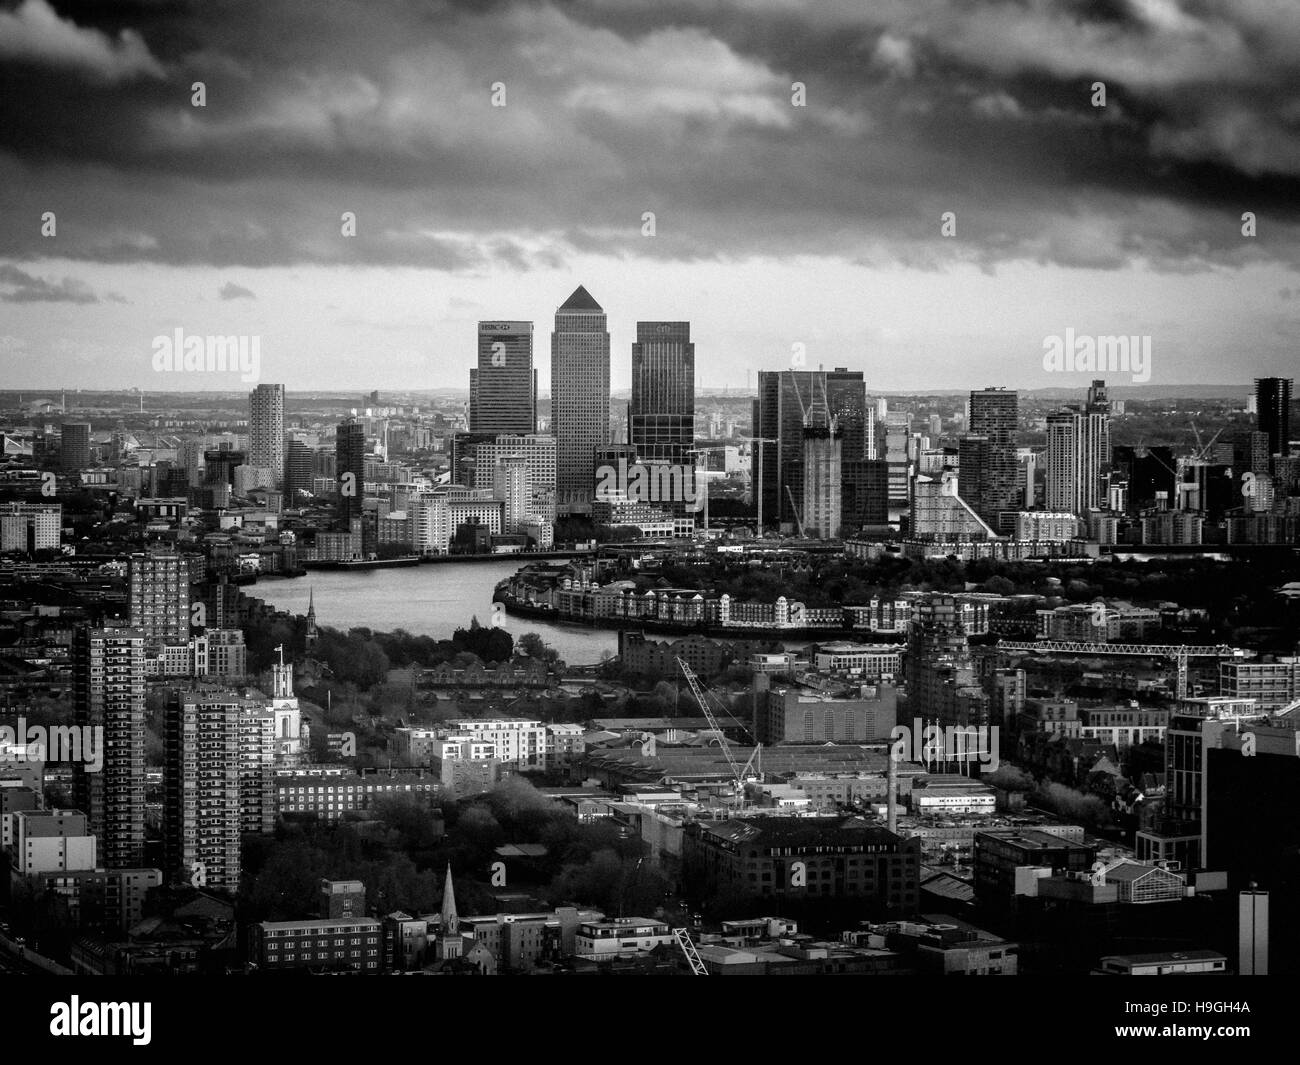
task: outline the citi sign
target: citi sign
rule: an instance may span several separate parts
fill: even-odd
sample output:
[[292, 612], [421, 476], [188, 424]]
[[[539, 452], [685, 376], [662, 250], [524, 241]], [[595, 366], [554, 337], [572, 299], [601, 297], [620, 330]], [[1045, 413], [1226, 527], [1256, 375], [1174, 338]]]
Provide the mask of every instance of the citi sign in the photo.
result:
[[691, 465], [656, 463], [628, 463], [626, 459], [619, 459], [617, 466], [603, 465], [597, 468], [595, 498], [597, 502], [612, 503], [681, 503], [694, 512], [703, 508], [703, 497], [697, 484], [695, 467]]

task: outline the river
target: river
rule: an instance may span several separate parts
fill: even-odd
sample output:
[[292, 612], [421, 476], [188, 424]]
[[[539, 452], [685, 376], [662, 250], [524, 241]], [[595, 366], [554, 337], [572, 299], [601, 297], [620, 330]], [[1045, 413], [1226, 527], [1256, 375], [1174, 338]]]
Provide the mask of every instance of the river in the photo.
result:
[[[318, 624], [340, 629], [363, 626], [379, 632], [403, 629], [414, 634], [450, 639], [456, 628], [467, 626], [474, 615], [483, 624], [489, 624], [492, 614], [492, 594], [497, 583], [518, 571], [524, 560], [496, 562], [448, 563], [358, 571], [313, 571], [301, 577], [288, 579], [263, 579], [245, 589], [248, 594], [290, 613], [305, 614], [312, 591]], [[603, 651], [617, 653], [617, 633], [613, 631], [507, 616], [505, 628], [517, 639], [526, 632], [537, 632], [568, 664], [579, 665], [599, 663]]]

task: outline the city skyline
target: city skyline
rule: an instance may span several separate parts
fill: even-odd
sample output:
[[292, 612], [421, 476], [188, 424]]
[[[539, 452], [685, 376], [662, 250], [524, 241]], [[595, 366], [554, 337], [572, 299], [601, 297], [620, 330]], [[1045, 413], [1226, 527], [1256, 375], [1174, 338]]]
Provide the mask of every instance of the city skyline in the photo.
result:
[[[1300, 487], [1300, 0], [619, 0], [274, 0], [268, 5], [0, 0], [0, 975], [74, 978], [5, 982], [17, 1038], [101, 1037], [187, 1052], [200, 1028], [274, 986], [309, 1008], [328, 985], [279, 975], [1023, 976], [1009, 1051], [1069, 1022], [1090, 1040], [1250, 1039], [1275, 1022], [1255, 983], [1203, 997], [1173, 983], [1090, 982], [1076, 1017], [1059, 1009], [1061, 981], [1087, 975], [1292, 975], [1300, 963]], [[427, 984], [357, 982], [337, 1021], [359, 1032], [378, 999], [388, 1029]], [[885, 1004], [916, 1002], [916, 981], [886, 980]], [[1013, 993], [976, 983], [975, 1009]]]

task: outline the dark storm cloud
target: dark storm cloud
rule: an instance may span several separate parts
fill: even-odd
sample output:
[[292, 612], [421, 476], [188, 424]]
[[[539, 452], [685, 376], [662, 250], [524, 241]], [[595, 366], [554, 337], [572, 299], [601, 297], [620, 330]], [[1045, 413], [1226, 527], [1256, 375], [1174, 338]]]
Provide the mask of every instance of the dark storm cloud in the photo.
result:
[[[300, 263], [417, 265], [452, 270], [556, 264], [578, 251], [679, 260], [818, 253], [927, 267], [961, 258], [991, 269], [1010, 259], [1115, 269], [1139, 257], [1171, 270], [1265, 258], [1300, 261], [1300, 8], [1289, 0], [1049, 2], [736, 0], [732, 3], [429, 4], [322, 2], [97, 5], [25, 4], [0, 18], [21, 32], [0, 48], [0, 178], [15, 202], [0, 218], [0, 246], [16, 259], [39, 256], [251, 267]], [[1259, 215], [1259, 239], [1241, 239], [1241, 212]], [[38, 217], [56, 210], [60, 236], [41, 238]], [[939, 238], [942, 212], [957, 214], [957, 239]], [[791, 82], [806, 84], [807, 107], [791, 107]], [[1093, 82], [1106, 83], [1107, 107], [1090, 105]], [[191, 107], [191, 85], [204, 82], [208, 106]], [[491, 84], [505, 83], [507, 106], [490, 106]], [[341, 215], [356, 213], [356, 237], [342, 236]], [[641, 235], [645, 211], [655, 213], [656, 236]]]

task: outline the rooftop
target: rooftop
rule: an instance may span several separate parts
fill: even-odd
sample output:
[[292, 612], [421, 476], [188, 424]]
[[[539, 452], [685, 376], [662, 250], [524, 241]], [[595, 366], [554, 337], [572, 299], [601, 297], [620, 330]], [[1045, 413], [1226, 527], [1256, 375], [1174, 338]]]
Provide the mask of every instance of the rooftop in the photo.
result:
[[602, 312], [603, 308], [599, 305], [583, 286], [579, 285], [564, 304], [560, 306], [559, 311], [589, 311]]

